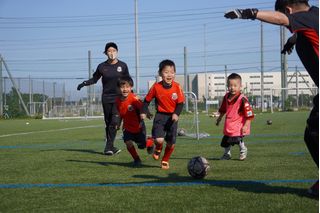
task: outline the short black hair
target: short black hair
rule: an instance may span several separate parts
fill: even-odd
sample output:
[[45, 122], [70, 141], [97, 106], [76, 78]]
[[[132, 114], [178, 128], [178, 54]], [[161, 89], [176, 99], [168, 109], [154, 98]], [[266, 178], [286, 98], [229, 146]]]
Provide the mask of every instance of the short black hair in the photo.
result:
[[275, 5], [275, 10], [280, 12], [285, 13], [285, 10], [286, 6], [296, 4], [306, 4], [304, 5], [309, 6], [308, 1], [309, 0], [276, 0]]
[[229, 75], [227, 79], [229, 81], [230, 80], [239, 79], [241, 82], [242, 80], [240, 75], [236, 73], [233, 73]]
[[119, 79], [117, 83], [117, 85], [119, 88], [123, 85], [128, 84], [132, 87], [134, 86], [134, 83], [131, 77], [129, 76], [125, 76], [120, 78]]
[[116, 43], [112, 42], [110, 42], [105, 45], [105, 49], [104, 53], [106, 54], [108, 49], [111, 47], [112, 47], [118, 51], [118, 47]]
[[172, 60], [166, 59], [164, 60], [159, 63], [159, 68], [158, 73], [160, 76], [162, 71], [166, 66], [170, 66], [174, 67], [174, 71], [176, 72], [176, 69], [175, 64]]

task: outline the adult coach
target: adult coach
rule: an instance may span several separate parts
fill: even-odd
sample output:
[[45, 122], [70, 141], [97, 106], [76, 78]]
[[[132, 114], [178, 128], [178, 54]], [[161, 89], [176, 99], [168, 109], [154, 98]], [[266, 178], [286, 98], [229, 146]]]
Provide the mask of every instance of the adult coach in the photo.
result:
[[130, 76], [126, 63], [122, 62], [117, 58], [118, 54], [118, 48], [116, 44], [112, 42], [105, 44], [105, 49], [104, 53], [107, 57], [106, 61], [99, 64], [91, 79], [84, 81], [78, 85], [77, 90], [80, 90], [82, 87], [91, 85], [96, 83], [102, 77], [103, 92], [102, 93], [102, 102], [104, 114], [105, 127], [106, 141], [105, 148], [103, 154], [108, 155], [112, 155], [117, 154], [122, 151], [114, 146], [114, 142], [119, 124], [120, 119], [116, 108], [115, 101], [116, 97], [120, 97], [120, 92], [117, 85], [118, 79], [121, 77]]
[[[319, 8], [308, 4], [308, 0], [277, 0], [275, 3], [275, 11], [260, 11], [256, 8], [248, 9], [235, 9], [226, 13], [224, 17], [232, 19], [238, 18], [241, 19], [257, 19], [261, 21], [273, 24], [286, 26], [295, 35], [289, 39], [281, 52], [285, 54], [287, 51], [290, 55], [292, 49], [295, 43], [297, 53], [304, 66], [317, 87], [319, 87]], [[313, 102], [314, 106], [307, 121], [307, 126], [305, 130], [304, 140], [313, 159], [319, 168], [319, 93], [314, 97]], [[311, 194], [317, 196], [319, 195], [319, 180], [307, 191]]]

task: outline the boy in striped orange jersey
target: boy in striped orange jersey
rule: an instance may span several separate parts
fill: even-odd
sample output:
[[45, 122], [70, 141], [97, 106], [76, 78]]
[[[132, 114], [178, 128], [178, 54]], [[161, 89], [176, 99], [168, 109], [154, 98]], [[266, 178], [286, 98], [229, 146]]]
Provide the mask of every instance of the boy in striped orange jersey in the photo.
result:
[[170, 60], [163, 60], [159, 65], [159, 69], [158, 74], [162, 77], [162, 81], [154, 84], [149, 91], [145, 98], [143, 106], [141, 115], [141, 119], [145, 119], [148, 106], [153, 99], [155, 99], [156, 109], [156, 114], [153, 123], [152, 136], [155, 140], [155, 144], [156, 146], [153, 155], [154, 160], [159, 160], [163, 145], [164, 141], [166, 141], [166, 146], [164, 154], [161, 161], [161, 169], [169, 169], [169, 160], [175, 146], [178, 122], [179, 116], [182, 111], [185, 99], [184, 94], [179, 84], [174, 81], [176, 70], [174, 62]]

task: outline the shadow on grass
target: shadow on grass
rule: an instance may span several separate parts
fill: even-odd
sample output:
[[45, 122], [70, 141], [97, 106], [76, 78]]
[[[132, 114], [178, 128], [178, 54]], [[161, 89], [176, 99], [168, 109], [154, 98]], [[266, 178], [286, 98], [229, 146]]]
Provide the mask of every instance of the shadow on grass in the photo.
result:
[[[319, 199], [316, 197], [311, 196], [307, 193], [307, 189], [303, 188], [294, 188], [286, 186], [277, 186], [270, 183], [266, 183], [258, 181], [252, 181], [230, 180], [198, 180], [194, 179], [189, 176], [180, 176], [176, 173], [171, 173], [166, 177], [161, 177], [154, 175], [134, 175], [133, 178], [148, 179], [154, 180], [150, 182], [146, 181], [148, 185], [161, 186], [186, 186], [207, 185], [214, 186], [224, 188], [228, 188], [237, 190], [243, 192], [253, 193], [260, 194], [293, 194], [302, 197], [306, 197], [314, 199]], [[283, 182], [279, 181], [278, 184], [284, 184]], [[290, 184], [289, 182], [285, 184]]]
[[87, 153], [91, 154], [104, 155], [102, 152], [94, 151], [96, 150], [86, 149], [52, 149], [48, 150], [40, 150], [43, 151], [65, 151], [76, 152]]
[[98, 161], [93, 161], [77, 160], [65, 160], [69, 162], [84, 163], [89, 163], [96, 164], [104, 166], [107, 166], [112, 165], [125, 167], [134, 168], [160, 168], [158, 167], [153, 165], [149, 165], [145, 164], [142, 162], [142, 165], [137, 167], [138, 166], [133, 166], [133, 162], [114, 162]]

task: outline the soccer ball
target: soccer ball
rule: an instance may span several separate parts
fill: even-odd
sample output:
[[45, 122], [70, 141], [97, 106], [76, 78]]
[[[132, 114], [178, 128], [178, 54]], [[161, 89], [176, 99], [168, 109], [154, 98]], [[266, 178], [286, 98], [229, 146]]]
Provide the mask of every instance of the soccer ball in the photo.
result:
[[207, 162], [206, 158], [200, 156], [196, 156], [191, 159], [188, 164], [188, 171], [191, 176], [196, 179], [201, 179], [205, 177], [207, 175], [210, 168], [208, 161]]
[[178, 136], [186, 136], [186, 130], [182, 128], [178, 130], [177, 133]]
[[270, 119], [268, 120], [267, 121], [267, 125], [271, 125], [272, 124], [272, 120]]

